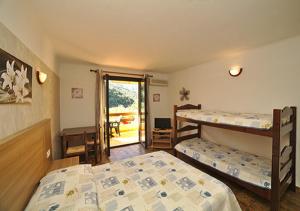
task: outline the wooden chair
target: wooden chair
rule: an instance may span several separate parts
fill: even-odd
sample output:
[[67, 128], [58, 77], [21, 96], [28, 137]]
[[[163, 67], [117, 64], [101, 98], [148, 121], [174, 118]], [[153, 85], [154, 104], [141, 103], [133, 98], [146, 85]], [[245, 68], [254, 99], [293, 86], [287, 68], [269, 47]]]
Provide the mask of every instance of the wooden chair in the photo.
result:
[[110, 123], [110, 132], [112, 137], [112, 129], [115, 129], [115, 133], [119, 135], [120, 137], [120, 125], [122, 117], [123, 116], [117, 116], [119, 117], [115, 117]]
[[120, 137], [120, 122], [116, 121], [115, 122], [111, 122], [110, 124], [110, 128], [111, 134], [112, 136], [112, 129], [115, 129], [115, 133], [119, 135]]
[[[88, 137], [87, 144], [87, 150], [89, 154], [89, 151], [90, 152], [94, 153], [95, 161], [96, 159], [96, 149], [100, 144], [99, 140], [97, 141], [96, 142], [96, 137], [90, 137], [89, 139]], [[89, 159], [90, 161], [89, 157], [90, 159], [90, 155], [88, 154], [88, 161]]]
[[[63, 134], [63, 154], [64, 158], [69, 157], [84, 155], [85, 159], [85, 163], [89, 162], [88, 161], [88, 152], [87, 135], [85, 131], [84, 134], [80, 135], [72, 136], [65, 136], [67, 135]], [[75, 142], [75, 139], [77, 144], [79, 145], [71, 145], [70, 142]]]

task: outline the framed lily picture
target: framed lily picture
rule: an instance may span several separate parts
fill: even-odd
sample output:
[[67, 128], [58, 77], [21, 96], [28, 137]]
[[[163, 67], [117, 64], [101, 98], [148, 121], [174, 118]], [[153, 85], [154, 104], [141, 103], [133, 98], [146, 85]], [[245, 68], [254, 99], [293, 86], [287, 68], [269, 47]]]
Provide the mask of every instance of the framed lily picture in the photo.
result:
[[17, 103], [32, 103], [32, 67], [25, 63], [8, 53], [1, 49], [0, 50], [0, 104]]

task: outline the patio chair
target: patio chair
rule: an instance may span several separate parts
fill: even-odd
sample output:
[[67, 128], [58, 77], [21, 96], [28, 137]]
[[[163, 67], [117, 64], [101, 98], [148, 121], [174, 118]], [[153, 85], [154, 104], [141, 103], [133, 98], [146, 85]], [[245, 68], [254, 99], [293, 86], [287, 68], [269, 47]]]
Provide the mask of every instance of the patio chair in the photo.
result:
[[117, 116], [119, 117], [114, 118], [114, 120], [110, 121], [110, 132], [112, 136], [112, 129], [115, 129], [116, 134], [120, 135], [118, 136], [122, 135], [120, 133], [120, 124], [122, 116]]

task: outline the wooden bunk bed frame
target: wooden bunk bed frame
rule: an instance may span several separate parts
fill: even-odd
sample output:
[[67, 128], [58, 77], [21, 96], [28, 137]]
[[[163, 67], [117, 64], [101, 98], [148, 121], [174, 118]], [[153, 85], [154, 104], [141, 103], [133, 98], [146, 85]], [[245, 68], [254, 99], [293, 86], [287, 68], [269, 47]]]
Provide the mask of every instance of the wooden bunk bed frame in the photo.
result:
[[[271, 211], [277, 211], [280, 207], [280, 199], [288, 188], [295, 192], [296, 190], [296, 179], [295, 175], [296, 159], [296, 118], [297, 112], [296, 107], [286, 107], [282, 109], [273, 109], [273, 126], [269, 129], [259, 129], [246, 127], [199, 121], [187, 118], [177, 116], [176, 114], [178, 110], [196, 109], [201, 109], [201, 104], [197, 105], [186, 104], [186, 105], [180, 106], [174, 105], [174, 139], [176, 144], [184, 140], [195, 138], [201, 138], [201, 131], [202, 125], [231, 130], [268, 137], [272, 138], [272, 164], [271, 185], [271, 189], [263, 188], [246, 182], [227, 174], [213, 168], [205, 164], [199, 162], [180, 152], [175, 150], [175, 154], [176, 156], [194, 164], [209, 173], [214, 173], [220, 176], [236, 183], [245, 188], [270, 201], [271, 203]], [[281, 149], [282, 137], [289, 134], [289, 145], [285, 146]], [[177, 124], [181, 122], [193, 123], [197, 125], [187, 125], [179, 129]], [[181, 132], [194, 131], [198, 131], [191, 134], [178, 137]], [[290, 119], [287, 123], [281, 120], [288, 118]]]

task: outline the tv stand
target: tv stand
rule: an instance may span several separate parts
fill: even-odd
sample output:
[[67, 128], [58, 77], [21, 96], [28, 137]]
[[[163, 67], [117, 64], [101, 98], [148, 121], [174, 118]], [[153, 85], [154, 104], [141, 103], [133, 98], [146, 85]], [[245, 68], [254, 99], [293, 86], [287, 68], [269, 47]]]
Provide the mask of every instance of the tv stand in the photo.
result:
[[157, 149], [172, 149], [173, 146], [172, 142], [172, 138], [173, 130], [171, 129], [162, 129], [154, 128], [152, 132], [152, 146], [150, 147]]

